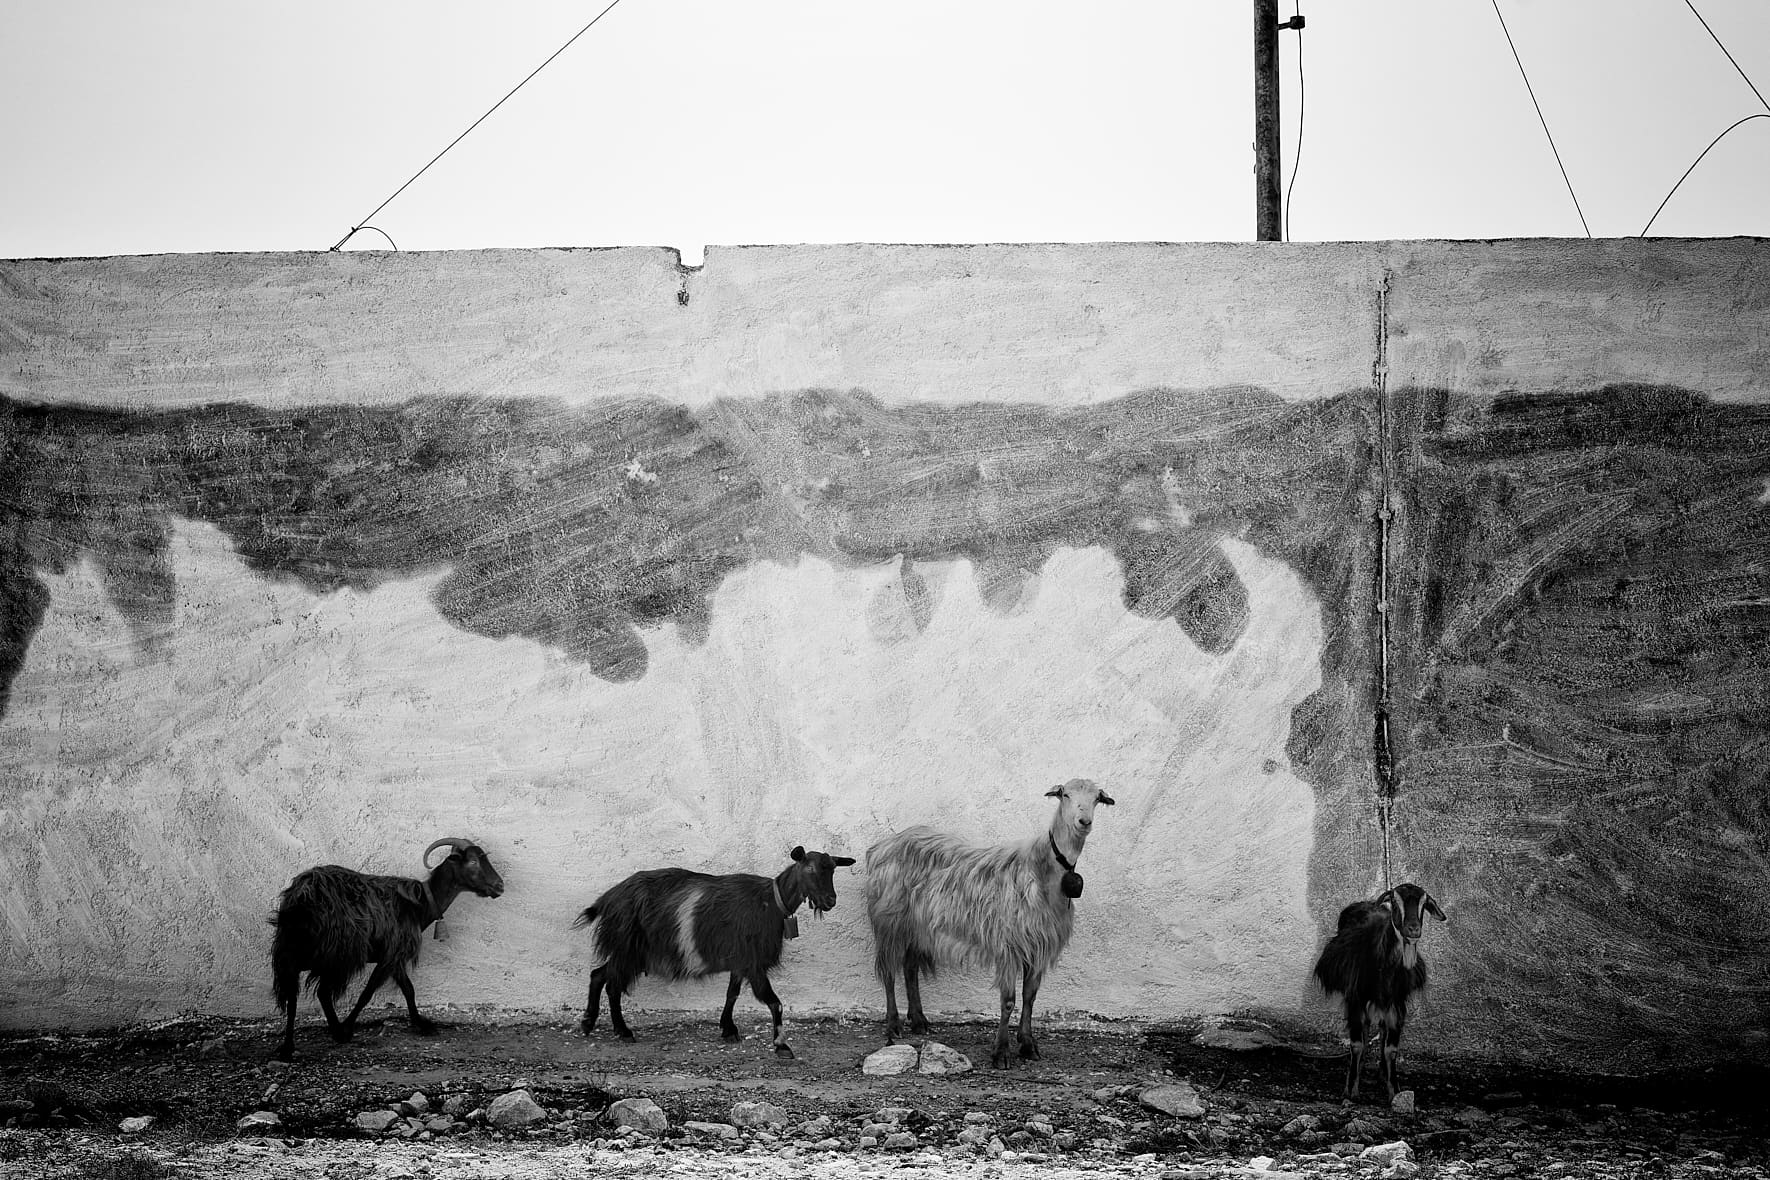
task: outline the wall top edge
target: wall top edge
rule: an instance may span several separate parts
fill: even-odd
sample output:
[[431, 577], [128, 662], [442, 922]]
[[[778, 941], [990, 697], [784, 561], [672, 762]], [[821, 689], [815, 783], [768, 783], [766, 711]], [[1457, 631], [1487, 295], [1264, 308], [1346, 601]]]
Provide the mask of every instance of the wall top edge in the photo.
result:
[[[833, 243], [709, 244], [704, 247], [705, 256], [746, 253], [1010, 251], [1014, 252], [1197, 252], [1250, 251], [1266, 253], [1407, 253], [1443, 249], [1555, 249], [1577, 254], [1613, 250], [1675, 250], [1697, 248], [1770, 248], [1770, 238], [1748, 235], [1703, 237], [1673, 237], [1372, 239], [1298, 242], [1122, 240], [1103, 241], [947, 242], [918, 243], [861, 241]], [[585, 254], [660, 254], [669, 256], [685, 271], [705, 268], [681, 265], [679, 247], [659, 245], [554, 245], [537, 247], [476, 247], [434, 250], [303, 250], [158, 252], [108, 255], [20, 256], [0, 258], [0, 265], [31, 263], [70, 264], [115, 261], [193, 260], [316, 259], [335, 253], [355, 259], [540, 256]]]
[[572, 402], [650, 395], [695, 404], [809, 388], [864, 389], [887, 401], [1005, 401], [1068, 406], [1150, 389], [1263, 388], [1286, 400], [1312, 400], [1370, 385], [1380, 339], [1387, 384], [1478, 393], [1579, 391], [1616, 383], [1679, 385], [1720, 400], [1770, 402], [1770, 238], [1635, 238], [1343, 243], [1071, 243], [926, 246], [873, 244], [708, 247], [706, 264], [687, 268], [664, 246], [417, 252], [175, 254], [0, 262], [0, 393], [13, 400], [146, 407], [242, 400], [278, 405], [389, 403], [438, 394], [543, 397]]

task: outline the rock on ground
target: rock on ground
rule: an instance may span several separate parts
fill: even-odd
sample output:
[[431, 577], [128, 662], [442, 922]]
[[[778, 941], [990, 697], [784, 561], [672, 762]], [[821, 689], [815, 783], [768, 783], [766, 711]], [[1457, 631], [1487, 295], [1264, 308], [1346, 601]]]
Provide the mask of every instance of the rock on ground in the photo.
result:
[[400, 1116], [392, 1110], [384, 1109], [359, 1113], [352, 1122], [358, 1129], [373, 1134], [381, 1133], [400, 1120]]
[[1209, 1027], [1201, 1031], [1193, 1037], [1193, 1043], [1201, 1047], [1245, 1051], [1270, 1048], [1284, 1043], [1277, 1037], [1263, 1029], [1240, 1029], [1220, 1027]]
[[1414, 1153], [1405, 1141], [1395, 1141], [1365, 1148], [1359, 1155], [1360, 1159], [1369, 1160], [1383, 1165], [1387, 1165], [1403, 1160], [1412, 1162]]
[[917, 1067], [919, 1055], [915, 1046], [898, 1044], [886, 1046], [869, 1055], [863, 1063], [862, 1073], [874, 1076], [887, 1076], [910, 1072]]
[[772, 1103], [756, 1101], [745, 1101], [734, 1104], [729, 1113], [729, 1122], [738, 1127], [753, 1128], [761, 1126], [784, 1126], [789, 1117], [788, 1112], [781, 1107]]
[[1139, 1100], [1144, 1106], [1176, 1117], [1187, 1118], [1202, 1118], [1205, 1113], [1205, 1106], [1194, 1088], [1184, 1081], [1149, 1088], [1143, 1091]]
[[611, 1104], [606, 1112], [609, 1119], [618, 1126], [633, 1127], [650, 1134], [660, 1134], [669, 1129], [668, 1119], [662, 1110], [650, 1098], [626, 1098]]
[[527, 1090], [515, 1090], [501, 1095], [492, 1102], [486, 1112], [487, 1122], [500, 1129], [516, 1129], [526, 1127], [545, 1121], [547, 1114], [533, 1099]]
[[930, 1075], [951, 1075], [969, 1072], [975, 1067], [966, 1055], [939, 1042], [928, 1041], [921, 1046], [917, 1068], [918, 1073]]

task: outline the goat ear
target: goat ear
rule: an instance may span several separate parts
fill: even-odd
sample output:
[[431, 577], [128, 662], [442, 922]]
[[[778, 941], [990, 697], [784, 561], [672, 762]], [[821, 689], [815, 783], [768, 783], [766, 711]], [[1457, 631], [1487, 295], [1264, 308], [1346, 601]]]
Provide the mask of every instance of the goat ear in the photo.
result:
[[1053, 787], [1045, 793], [1046, 797], [1062, 797], [1064, 788], [1061, 784]]
[[1109, 795], [1102, 791], [1097, 795], [1097, 803], [1110, 806], [1116, 805], [1116, 801]]
[[795, 846], [789, 854], [791, 859], [796, 862], [804, 860], [805, 856], [805, 849], [801, 846]]
[[843, 856], [832, 856], [832, 860], [835, 866], [840, 867], [850, 866], [856, 863], [855, 858]]
[[1442, 922], [1447, 922], [1448, 920], [1442, 909], [1430, 894], [1426, 894], [1423, 899], [1423, 907], [1430, 913]]

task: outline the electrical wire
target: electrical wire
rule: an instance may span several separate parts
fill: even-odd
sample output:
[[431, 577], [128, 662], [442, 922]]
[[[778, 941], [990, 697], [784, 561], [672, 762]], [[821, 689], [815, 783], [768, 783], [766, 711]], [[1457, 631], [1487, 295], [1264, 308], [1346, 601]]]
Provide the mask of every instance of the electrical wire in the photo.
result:
[[1498, 0], [1492, 0], [1493, 7], [1537, 113], [1567, 188], [1588, 239], [1592, 236], [1572, 185], [1529, 79], [1498, 4]]
[[619, 4], [621, 0], [612, 0], [608, 5], [524, 78], [395, 191], [331, 247], [330, 251], [337, 251], [369, 221], [403, 192], [541, 71]]
[[[1299, 26], [1295, 30], [1297, 34], [1296, 54], [1299, 80], [1298, 90], [1297, 140], [1291, 175], [1286, 187], [1284, 202], [1284, 241], [1291, 241], [1290, 225], [1291, 195], [1299, 168], [1303, 143], [1304, 118], [1306, 94], [1303, 55], [1303, 28]], [[1301, 19], [1300, 0], [1294, 0], [1294, 17]]]
[[372, 230], [384, 237], [395, 252], [399, 252], [399, 248], [390, 235], [378, 227], [368, 224], [364, 224], [354, 228], [353, 233], [368, 230]]
[[1671, 198], [1709, 151], [1734, 129], [1752, 120], [1770, 118], [1770, 113], [1754, 113], [1738, 120], [1715, 138], [1686, 170], [1662, 201], [1638, 237], [1644, 237]]
[[[1757, 118], [1770, 118], [1770, 114], [1754, 114], [1738, 119], [1709, 143], [1686, 170], [1661, 202], [1638, 237], [1644, 237], [1672, 197], [1706, 155], [1728, 134], [1745, 123]], [[1770, 113], [1770, 104], [1702, 15], [1690, 0], [1686, 0], [1687, 6], [1762, 104]]]
[[1708, 23], [1690, 0], [1686, 0], [1686, 4], [1744, 80], [1768, 111], [1770, 111], [1770, 101], [1766, 101], [1762, 94]]

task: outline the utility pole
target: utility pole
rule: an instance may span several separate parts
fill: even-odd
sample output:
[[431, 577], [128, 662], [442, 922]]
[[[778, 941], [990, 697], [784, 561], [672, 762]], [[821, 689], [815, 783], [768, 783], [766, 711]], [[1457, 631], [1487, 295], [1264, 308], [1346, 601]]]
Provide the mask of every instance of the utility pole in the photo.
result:
[[1281, 205], [1280, 98], [1278, 50], [1278, 32], [1284, 28], [1302, 29], [1305, 21], [1300, 14], [1280, 25], [1277, 10], [1278, 0], [1254, 0], [1254, 30], [1255, 186], [1257, 241], [1280, 241], [1282, 236]]

